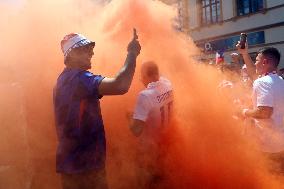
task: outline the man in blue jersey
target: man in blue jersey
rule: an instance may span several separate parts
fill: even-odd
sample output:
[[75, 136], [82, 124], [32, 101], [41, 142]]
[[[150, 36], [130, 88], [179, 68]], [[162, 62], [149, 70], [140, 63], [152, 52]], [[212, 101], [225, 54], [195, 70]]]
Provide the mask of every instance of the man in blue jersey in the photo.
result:
[[58, 78], [54, 91], [54, 105], [56, 126], [58, 138], [58, 144], [56, 160], [56, 171], [62, 175], [62, 185], [63, 189], [108, 189], [106, 178], [105, 167], [106, 145], [104, 127], [100, 107], [99, 99], [104, 95], [120, 95], [125, 94], [128, 90], [132, 81], [136, 65], [136, 59], [140, 52], [141, 47], [137, 39], [136, 30], [134, 30], [134, 38], [129, 44], [127, 48], [128, 53], [124, 65], [114, 78], [108, 78], [93, 74], [87, 70], [91, 68], [91, 59], [93, 55], [93, 49], [96, 43], [89, 40], [85, 37], [79, 34], [73, 33], [66, 36], [61, 42], [61, 46], [64, 57], [64, 63], [66, 67]]

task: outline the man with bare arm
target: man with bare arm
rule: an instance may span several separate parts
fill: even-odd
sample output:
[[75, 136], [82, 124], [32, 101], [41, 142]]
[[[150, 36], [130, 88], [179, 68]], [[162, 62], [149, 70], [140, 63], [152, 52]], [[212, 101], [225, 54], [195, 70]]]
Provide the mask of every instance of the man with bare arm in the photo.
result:
[[[277, 73], [277, 67], [280, 61], [280, 55], [279, 51], [275, 48], [271, 47], [267, 47], [260, 49], [256, 58], [256, 63], [253, 65], [248, 53], [247, 48], [241, 50], [239, 45], [237, 45], [238, 50], [242, 55], [247, 66], [248, 70], [250, 76], [257, 79], [253, 82], [253, 109], [243, 109], [242, 113], [245, 118], [253, 118], [255, 121], [255, 130], [258, 136], [261, 151], [265, 152], [266, 155], [273, 160], [277, 160], [273, 162], [279, 165], [280, 170], [272, 170], [274, 171], [284, 173], [284, 125], [283, 121], [284, 115], [284, 80]], [[252, 71], [255, 66], [255, 72]]]
[[141, 73], [141, 80], [146, 88], [139, 93], [135, 109], [132, 118], [130, 118], [130, 129], [134, 135], [138, 137], [139, 143], [138, 149], [139, 153], [138, 158], [140, 169], [138, 175], [141, 188], [153, 188], [161, 182], [159, 182], [162, 178], [161, 169], [161, 163], [162, 157], [160, 140], [161, 134], [166, 127], [168, 126], [170, 121], [173, 103], [173, 95], [171, 82], [167, 79], [163, 77], [160, 77], [158, 66], [155, 62], [151, 61], [142, 64]]
[[130, 86], [135, 71], [136, 63], [136, 59], [140, 52], [141, 47], [137, 39], [136, 31], [134, 28], [134, 36], [127, 49], [128, 53], [124, 65], [114, 78], [103, 77], [99, 75], [95, 75], [87, 70], [91, 68], [91, 60], [95, 43], [80, 34], [73, 33], [65, 36], [61, 42], [61, 46], [64, 57], [64, 63], [66, 67], [58, 78], [57, 83], [54, 89], [54, 105], [56, 126], [58, 138], [58, 144], [56, 160], [56, 166], [57, 172], [61, 174], [63, 189], [108, 189], [106, 178], [105, 165], [106, 147], [105, 134], [103, 122], [101, 114], [99, 99], [106, 95], [121, 95], [126, 93]]

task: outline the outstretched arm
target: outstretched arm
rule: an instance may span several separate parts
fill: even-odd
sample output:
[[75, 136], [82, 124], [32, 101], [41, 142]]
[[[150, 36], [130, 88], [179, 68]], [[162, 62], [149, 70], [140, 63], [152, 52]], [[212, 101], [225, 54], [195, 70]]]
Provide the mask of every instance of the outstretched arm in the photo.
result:
[[129, 44], [127, 50], [128, 50], [128, 54], [126, 58], [124, 66], [123, 66], [114, 78], [104, 78], [100, 84], [99, 87], [99, 94], [102, 95], [121, 95], [127, 93], [130, 87], [133, 77], [135, 71], [136, 63], [136, 59], [140, 52], [141, 48], [141, 47], [138, 41], [138, 37], [136, 33], [136, 30], [134, 28], [134, 34], [133, 39]]
[[271, 116], [273, 112], [273, 108], [271, 107], [264, 106], [260, 106], [255, 109], [244, 109], [243, 112], [243, 116], [246, 117], [250, 117], [258, 119], [269, 119]]
[[248, 52], [248, 45], [246, 41], [245, 48], [246, 49], [241, 49], [240, 40], [236, 46], [238, 51], [243, 57], [245, 65], [246, 65], [248, 74], [251, 79], [251, 80], [255, 80], [257, 78], [256, 69], [254, 64]]

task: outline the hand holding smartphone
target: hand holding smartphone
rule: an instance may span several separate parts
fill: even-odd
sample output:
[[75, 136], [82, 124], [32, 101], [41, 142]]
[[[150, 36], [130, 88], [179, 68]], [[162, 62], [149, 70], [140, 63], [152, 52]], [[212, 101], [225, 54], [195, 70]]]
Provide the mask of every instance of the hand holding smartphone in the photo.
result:
[[245, 49], [246, 44], [247, 40], [247, 34], [245, 33], [241, 33], [240, 38], [240, 44], [241, 48], [240, 46], [241, 49]]

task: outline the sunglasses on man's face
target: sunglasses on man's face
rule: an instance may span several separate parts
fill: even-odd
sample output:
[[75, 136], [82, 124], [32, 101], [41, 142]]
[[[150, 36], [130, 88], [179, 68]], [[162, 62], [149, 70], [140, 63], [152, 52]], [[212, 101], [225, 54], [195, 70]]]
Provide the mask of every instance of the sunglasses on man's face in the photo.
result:
[[77, 52], [88, 52], [93, 51], [94, 46], [92, 45], [87, 45], [83, 46], [76, 48]]

